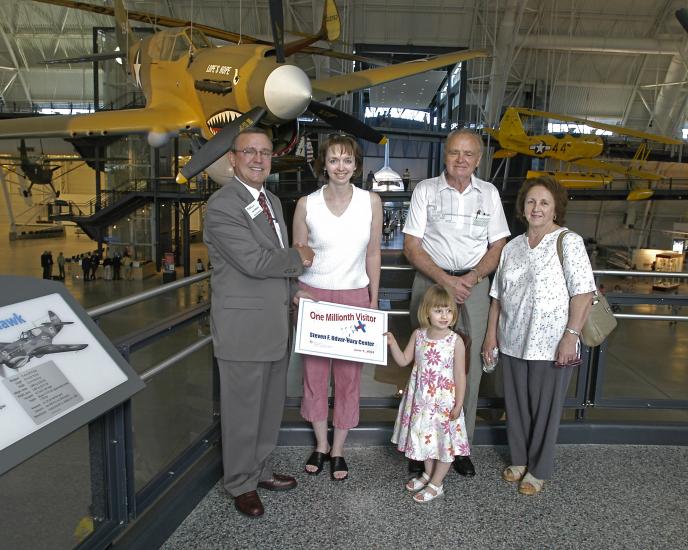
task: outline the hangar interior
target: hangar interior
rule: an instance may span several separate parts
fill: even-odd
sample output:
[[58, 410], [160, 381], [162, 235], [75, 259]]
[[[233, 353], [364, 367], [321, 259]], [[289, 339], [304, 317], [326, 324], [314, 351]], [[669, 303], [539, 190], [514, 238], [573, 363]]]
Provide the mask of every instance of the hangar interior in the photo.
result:
[[[686, 350], [688, 297], [683, 248], [688, 242], [688, 180], [683, 145], [629, 136], [625, 129], [686, 140], [688, 99], [688, 34], [674, 14], [684, 3], [677, 0], [485, 0], [337, 0], [343, 28], [340, 41], [315, 45], [369, 58], [369, 63], [301, 53], [288, 58], [312, 79], [344, 75], [379, 64], [397, 63], [463, 49], [485, 49], [488, 55], [336, 97], [329, 104], [366, 122], [390, 138], [387, 147], [364, 141], [363, 185], [379, 184], [386, 212], [385, 264], [403, 267], [401, 228], [413, 185], [442, 171], [443, 137], [454, 127], [471, 127], [482, 134], [486, 148], [477, 175], [494, 183], [502, 193], [513, 235], [520, 228], [513, 218], [513, 196], [529, 170], [591, 174], [589, 181], [570, 187], [568, 226], [585, 237], [595, 270], [642, 271], [646, 274], [598, 274], [619, 314], [627, 315], [604, 347], [586, 352], [586, 364], [570, 386], [561, 438], [564, 443], [562, 477], [568, 484], [539, 510], [554, 523], [534, 521], [535, 528], [514, 538], [491, 528], [505, 522], [514, 533], [520, 517], [533, 511], [493, 488], [489, 479], [464, 489], [457, 481], [446, 506], [461, 506], [459, 492], [466, 489], [475, 522], [495, 501], [510, 514], [487, 514], [488, 534], [473, 531], [462, 543], [476, 547], [548, 547], [601, 546], [646, 547], [640, 539], [679, 548], [686, 537], [684, 497], [688, 395]], [[73, 145], [55, 137], [26, 138], [28, 164], [47, 168], [51, 185], [34, 184], [21, 164], [21, 138], [0, 139], [4, 195], [0, 209], [0, 232], [17, 240], [0, 241], [6, 274], [40, 276], [39, 252], [63, 250], [68, 257], [93, 250], [131, 253], [141, 271], [134, 281], [82, 281], [76, 262], [64, 283], [88, 310], [141, 292], [133, 307], [92, 314], [140, 375], [179, 352], [183, 355], [160, 375], [151, 374], [144, 392], [0, 477], [0, 528], [8, 548], [147, 548], [159, 546], [219, 478], [217, 377], [208, 340], [208, 273], [152, 298], [145, 293], [191, 272], [197, 257], [207, 264], [207, 251], [200, 241], [204, 201], [217, 183], [201, 174], [184, 189], [173, 181], [193, 146], [184, 133], [155, 149], [143, 133], [92, 143], [81, 157]], [[262, 528], [250, 527], [236, 518], [217, 487], [194, 514], [218, 517], [227, 527], [200, 540], [189, 525], [166, 548], [326, 546], [388, 547], [406, 542], [447, 548], [446, 538], [418, 538], [408, 532], [418, 511], [392, 507], [383, 511], [410, 522], [392, 532], [371, 518], [379, 502], [399, 498], [389, 488], [404, 474], [401, 459], [384, 448], [408, 372], [370, 365], [364, 369], [361, 429], [351, 434], [358, 468], [395, 468], [394, 472], [362, 472], [350, 495], [332, 488], [327, 479], [298, 478], [306, 489], [306, 502], [290, 499]], [[119, 60], [48, 65], [46, 61], [113, 51], [117, 44], [113, 17], [28, 0], [0, 1], [0, 120], [56, 112], [56, 116], [145, 106], [145, 98]], [[172, 18], [272, 41], [268, 2], [235, 0], [128, 0], [126, 9], [155, 15], [153, 23], [132, 21], [135, 32], [148, 37]], [[535, 154], [499, 155], [507, 147], [484, 129], [498, 129], [508, 107], [545, 111], [553, 116], [520, 116], [534, 153], [543, 135], [602, 134], [604, 150], [596, 159], [662, 176], [651, 179], [617, 172], [607, 181], [602, 169]], [[298, 167], [270, 177], [288, 212], [297, 198], [316, 186], [308, 161], [322, 136], [333, 130], [306, 112], [299, 119]], [[312, 440], [297, 410], [302, 393], [299, 357], [292, 359], [278, 464], [298, 469]], [[483, 412], [476, 438], [484, 469], [496, 472], [505, 458], [501, 448], [505, 441], [499, 396], [487, 394], [480, 401]], [[391, 308], [390, 327], [406, 339], [410, 270], [383, 270], [381, 307]], [[651, 512], [636, 537], [625, 528], [643, 512], [625, 509], [614, 494], [626, 480], [617, 470], [647, 472], [652, 461], [647, 498]], [[322, 0], [284, 0], [286, 36], [312, 33], [321, 24]], [[297, 506], [331, 526], [334, 534], [296, 529], [292, 537], [270, 538]], [[324, 519], [316, 503], [328, 498], [349, 522], [342, 530], [329, 507]], [[579, 464], [592, 468], [598, 493], [578, 484]], [[600, 502], [586, 515], [565, 491]], [[565, 119], [573, 117], [620, 128], [615, 133]], [[125, 213], [101, 214], [124, 197], [130, 199]], [[655, 475], [654, 464], [663, 464], [678, 483]], [[101, 212], [99, 225], [80, 224], [72, 218], [96, 216]], [[581, 528], [566, 523], [567, 514], [582, 514]], [[648, 445], [634, 450], [606, 444], [618, 442]], [[434, 533], [442, 530], [442, 520], [427, 518]], [[366, 492], [381, 479], [382, 494]], [[95, 5], [110, 8], [113, 2], [92, 0]], [[651, 270], [678, 274], [652, 277]], [[227, 42], [210, 37], [213, 46]]]

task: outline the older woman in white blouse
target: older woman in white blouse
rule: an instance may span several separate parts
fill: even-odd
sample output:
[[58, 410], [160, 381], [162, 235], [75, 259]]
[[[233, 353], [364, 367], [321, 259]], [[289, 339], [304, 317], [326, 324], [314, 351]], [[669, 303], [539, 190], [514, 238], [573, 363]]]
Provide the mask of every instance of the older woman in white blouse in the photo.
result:
[[518, 214], [527, 224], [527, 231], [513, 239], [504, 247], [490, 293], [492, 300], [489, 313], [488, 328], [482, 351], [486, 357], [498, 346], [504, 375], [504, 389], [507, 418], [507, 433], [512, 463], [501, 475], [507, 482], [519, 482], [519, 492], [528, 495], [538, 494], [553, 471], [555, 446], [564, 401], [573, 370], [580, 362], [579, 336], [591, 305], [595, 284], [591, 266], [581, 237], [571, 231], [563, 237], [563, 267], [557, 253], [557, 240], [564, 227], [567, 196], [565, 189], [550, 176], [526, 180], [519, 192], [516, 205]]

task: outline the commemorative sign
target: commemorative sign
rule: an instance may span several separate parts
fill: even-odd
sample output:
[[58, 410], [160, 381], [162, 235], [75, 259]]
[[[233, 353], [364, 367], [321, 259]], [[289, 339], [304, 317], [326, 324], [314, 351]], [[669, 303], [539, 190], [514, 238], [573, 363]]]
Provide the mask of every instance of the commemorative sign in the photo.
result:
[[387, 365], [387, 343], [384, 334], [387, 330], [387, 313], [382, 311], [306, 299], [301, 299], [298, 314], [295, 352], [299, 353], [381, 365]]

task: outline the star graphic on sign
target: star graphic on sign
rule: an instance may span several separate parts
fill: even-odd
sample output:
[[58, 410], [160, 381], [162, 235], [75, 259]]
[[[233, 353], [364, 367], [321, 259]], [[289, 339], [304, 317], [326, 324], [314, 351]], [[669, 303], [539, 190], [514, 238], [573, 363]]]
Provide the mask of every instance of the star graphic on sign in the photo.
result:
[[546, 151], [550, 150], [552, 146], [546, 145], [544, 141], [539, 141], [539, 142], [533, 145], [529, 146], [530, 151], [531, 149], [536, 154], [542, 154]]

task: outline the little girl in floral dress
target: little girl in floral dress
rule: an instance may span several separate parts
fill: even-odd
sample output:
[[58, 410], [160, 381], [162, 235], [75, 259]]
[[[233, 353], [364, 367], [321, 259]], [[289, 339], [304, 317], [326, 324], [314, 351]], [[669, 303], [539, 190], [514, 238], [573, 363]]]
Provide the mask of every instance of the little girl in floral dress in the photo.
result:
[[405, 366], [416, 360], [399, 408], [392, 441], [409, 459], [423, 461], [425, 470], [420, 477], [409, 479], [405, 489], [415, 493], [412, 498], [418, 503], [426, 503], [444, 494], [443, 481], [457, 455], [468, 456], [470, 452], [462, 407], [466, 383], [465, 364], [465, 348], [462, 338], [451, 330], [458, 316], [457, 304], [448, 291], [440, 285], [434, 285], [427, 290], [418, 312], [420, 328], [414, 331], [403, 353], [392, 333], [386, 333], [392, 356], [399, 366]]

